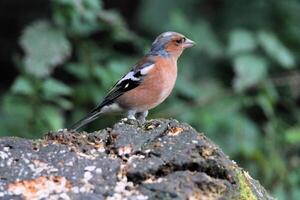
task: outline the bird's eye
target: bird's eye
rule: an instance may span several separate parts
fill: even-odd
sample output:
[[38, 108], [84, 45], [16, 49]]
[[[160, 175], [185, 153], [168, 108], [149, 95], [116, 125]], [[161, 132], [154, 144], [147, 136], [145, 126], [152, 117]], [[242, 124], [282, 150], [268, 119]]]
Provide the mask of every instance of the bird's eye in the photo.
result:
[[181, 39], [177, 39], [176, 42], [178, 44], [180, 44], [182, 42]]
[[177, 44], [181, 44], [181, 43], [185, 42], [186, 38], [179, 38], [181, 39], [177, 39], [176, 42]]

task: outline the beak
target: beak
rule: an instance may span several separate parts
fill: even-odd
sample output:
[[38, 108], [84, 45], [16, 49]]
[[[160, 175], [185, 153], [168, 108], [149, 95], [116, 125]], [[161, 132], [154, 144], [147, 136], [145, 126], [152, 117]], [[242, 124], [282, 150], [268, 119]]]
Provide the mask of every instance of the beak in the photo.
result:
[[186, 40], [183, 45], [184, 48], [188, 48], [194, 46], [196, 43], [193, 41], [187, 38], [186, 39]]

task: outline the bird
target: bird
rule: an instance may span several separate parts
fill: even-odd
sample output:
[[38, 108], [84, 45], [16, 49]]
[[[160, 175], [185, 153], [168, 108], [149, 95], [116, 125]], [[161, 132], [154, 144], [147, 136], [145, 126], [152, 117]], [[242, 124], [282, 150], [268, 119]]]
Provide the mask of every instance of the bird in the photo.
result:
[[174, 87], [177, 76], [177, 61], [184, 50], [195, 45], [195, 42], [180, 33], [171, 31], [167, 31], [156, 37], [148, 53], [132, 67], [132, 69], [119, 80], [115, 83], [101, 102], [83, 118], [70, 127], [71, 130], [77, 130], [96, 119], [103, 114], [115, 112], [126, 112], [128, 120], [137, 120], [142, 123], [144, 123], [148, 114], [148, 111], [162, 103], [170, 94]]

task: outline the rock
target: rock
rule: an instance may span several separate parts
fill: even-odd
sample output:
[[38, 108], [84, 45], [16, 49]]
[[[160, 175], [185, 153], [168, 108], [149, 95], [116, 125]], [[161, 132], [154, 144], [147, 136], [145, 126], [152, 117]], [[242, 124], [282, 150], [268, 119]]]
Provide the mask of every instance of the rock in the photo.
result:
[[13, 137], [0, 138], [0, 199], [98, 199], [116, 200], [121, 199], [135, 200], [156, 199], [187, 199], [191, 200], [206, 199], [273, 199], [258, 182], [251, 178], [249, 174], [239, 167], [224, 154], [219, 147], [212, 143], [209, 139], [186, 124], [180, 123], [175, 120], [152, 120], [140, 125], [133, 121], [122, 121], [107, 129], [90, 133], [83, 132], [79, 133], [72, 131], [63, 130], [46, 134], [45, 138], [41, 140], [31, 140]]

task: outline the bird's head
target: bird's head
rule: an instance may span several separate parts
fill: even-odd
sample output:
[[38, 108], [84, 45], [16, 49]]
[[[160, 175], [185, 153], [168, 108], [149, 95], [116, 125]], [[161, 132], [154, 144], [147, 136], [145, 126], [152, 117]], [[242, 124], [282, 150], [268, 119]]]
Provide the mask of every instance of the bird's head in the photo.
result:
[[164, 32], [158, 36], [152, 44], [151, 48], [150, 53], [165, 56], [175, 56], [173, 57], [177, 58], [180, 56], [184, 49], [191, 47], [195, 45], [195, 42], [189, 39], [183, 35], [179, 33], [175, 32]]

